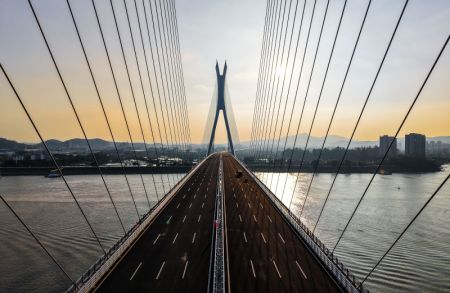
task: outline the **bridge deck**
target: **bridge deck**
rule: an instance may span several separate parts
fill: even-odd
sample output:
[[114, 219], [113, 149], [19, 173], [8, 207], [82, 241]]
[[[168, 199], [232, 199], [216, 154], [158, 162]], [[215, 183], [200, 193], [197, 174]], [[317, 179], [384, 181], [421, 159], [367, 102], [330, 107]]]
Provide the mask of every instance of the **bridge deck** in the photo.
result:
[[[229, 255], [230, 288], [232, 292], [340, 292], [336, 284], [318, 263], [308, 250], [303, 242], [295, 234], [292, 229], [274, 207], [268, 198], [254, 181], [245, 172], [233, 156], [224, 153], [225, 197], [227, 235]], [[240, 179], [235, 176], [237, 170], [241, 170], [245, 173]]]
[[[304, 244], [271, 203], [269, 199], [231, 154], [223, 154], [223, 165], [225, 190], [226, 266], [227, 290], [233, 292], [340, 292], [339, 287], [320, 265]], [[97, 291], [168, 292], [206, 292], [208, 288], [215, 198], [220, 157], [217, 153], [204, 162], [155, 219], [148, 228], [99, 285]], [[238, 179], [235, 175], [238, 169], [243, 171], [244, 175]]]
[[103, 292], [205, 292], [208, 285], [208, 274], [210, 263], [212, 227], [219, 160], [219, 156], [211, 156], [178, 192], [130, 250], [99, 286], [98, 291]]

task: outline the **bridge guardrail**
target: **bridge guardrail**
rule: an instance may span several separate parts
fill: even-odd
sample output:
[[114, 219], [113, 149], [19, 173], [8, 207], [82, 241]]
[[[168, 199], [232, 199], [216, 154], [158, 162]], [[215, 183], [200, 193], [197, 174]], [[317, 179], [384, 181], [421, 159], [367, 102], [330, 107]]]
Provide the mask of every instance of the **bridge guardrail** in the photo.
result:
[[172, 197], [175, 193], [187, 180], [211, 155], [200, 162], [180, 179], [149, 211], [108, 250], [108, 252], [98, 259], [79, 279], [66, 290], [66, 292], [89, 292], [97, 283], [111, 268], [120, 258], [129, 247], [138, 237], [152, 220]]
[[332, 252], [311, 232], [307, 226], [278, 199], [266, 185], [262, 182], [247, 168], [243, 162], [236, 158], [243, 168], [249, 173], [259, 186], [263, 189], [277, 209], [281, 212], [298, 233], [320, 260], [324, 266], [331, 274], [339, 284], [343, 288], [348, 292], [355, 293], [361, 292], [365, 293], [369, 292], [357, 279], [344, 264], [340, 262], [337, 256], [334, 256]]

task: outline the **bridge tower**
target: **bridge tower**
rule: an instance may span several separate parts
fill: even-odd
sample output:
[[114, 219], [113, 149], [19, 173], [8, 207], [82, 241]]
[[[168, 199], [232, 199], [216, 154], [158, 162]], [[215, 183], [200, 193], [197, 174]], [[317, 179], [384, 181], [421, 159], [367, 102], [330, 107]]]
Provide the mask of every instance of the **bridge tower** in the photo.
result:
[[208, 150], [208, 156], [213, 150], [213, 146], [217, 123], [220, 111], [222, 110], [225, 123], [227, 134], [228, 142], [230, 153], [235, 154], [233, 142], [231, 133], [229, 120], [227, 114], [227, 110], [225, 100], [225, 81], [227, 69], [227, 64], [225, 61], [224, 68], [222, 74], [220, 74], [218, 62], [216, 62], [215, 71], [216, 69], [217, 83], [217, 104], [215, 112], [214, 120], [212, 129], [209, 141]]

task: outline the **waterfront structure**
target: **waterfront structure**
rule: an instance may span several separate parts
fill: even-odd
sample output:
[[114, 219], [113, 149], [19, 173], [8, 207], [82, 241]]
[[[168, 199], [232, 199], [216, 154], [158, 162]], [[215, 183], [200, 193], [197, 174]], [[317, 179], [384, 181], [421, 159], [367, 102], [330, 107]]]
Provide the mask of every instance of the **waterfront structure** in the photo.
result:
[[445, 143], [441, 141], [428, 141], [426, 145], [426, 154], [432, 156], [437, 156], [446, 157], [450, 156], [450, 145], [449, 143]]
[[[379, 145], [380, 155], [382, 155], [382, 156], [389, 150], [389, 156], [395, 156], [397, 153], [397, 140], [395, 137], [387, 136], [389, 135], [384, 135], [379, 137]], [[392, 140], [394, 141], [390, 149], [389, 149], [389, 145], [391, 144]]]
[[425, 151], [426, 139], [425, 135], [421, 134], [414, 133], [410, 133], [410, 134], [405, 135], [405, 154], [409, 156], [418, 157], [425, 157]]

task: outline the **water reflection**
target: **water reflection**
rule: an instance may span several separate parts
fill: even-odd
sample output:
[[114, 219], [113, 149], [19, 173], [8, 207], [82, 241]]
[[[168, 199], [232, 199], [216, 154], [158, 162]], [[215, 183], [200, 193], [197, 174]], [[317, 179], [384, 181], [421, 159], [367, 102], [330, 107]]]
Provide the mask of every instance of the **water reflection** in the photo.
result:
[[[338, 257], [360, 277], [365, 276], [447, 175], [450, 169], [448, 164], [442, 172], [422, 174], [394, 174], [390, 176], [376, 176], [373, 182], [336, 250]], [[404, 236], [367, 282], [368, 288], [379, 292], [418, 291], [433, 291], [448, 292], [450, 288], [450, 256], [448, 252], [450, 248], [450, 184], [447, 184]], [[273, 192], [288, 206], [292, 198], [291, 210], [299, 215], [303, 204], [304, 208], [301, 218], [310, 229], [314, 228], [319, 214], [335, 174], [316, 174], [306, 201], [305, 196], [313, 174], [304, 174], [282, 173], [283, 174], [258, 173], [257, 176], [270, 187]], [[316, 234], [329, 248], [334, 246], [370, 179], [371, 174], [341, 174], [337, 178], [317, 227]]]

